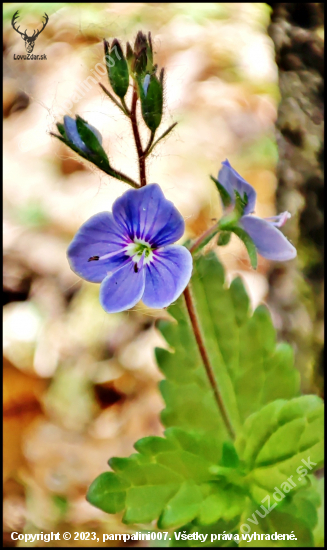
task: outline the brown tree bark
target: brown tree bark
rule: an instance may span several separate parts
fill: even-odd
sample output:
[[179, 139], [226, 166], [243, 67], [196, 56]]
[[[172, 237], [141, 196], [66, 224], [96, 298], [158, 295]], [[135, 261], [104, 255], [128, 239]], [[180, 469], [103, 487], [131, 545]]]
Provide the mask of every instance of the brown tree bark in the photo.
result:
[[269, 300], [281, 337], [294, 345], [296, 364], [302, 374], [303, 391], [314, 391], [322, 395], [323, 352], [323, 188], [324, 148], [323, 136], [324, 118], [323, 90], [324, 86], [323, 63], [323, 36], [321, 32], [324, 16], [323, 3], [269, 3], [272, 8], [271, 21], [268, 32], [274, 43], [279, 74], [279, 82], [281, 98], [276, 125], [277, 141], [279, 151], [277, 200], [277, 212], [290, 211], [293, 217], [285, 228], [285, 232], [298, 250], [298, 260], [273, 268], [270, 274], [270, 293]]

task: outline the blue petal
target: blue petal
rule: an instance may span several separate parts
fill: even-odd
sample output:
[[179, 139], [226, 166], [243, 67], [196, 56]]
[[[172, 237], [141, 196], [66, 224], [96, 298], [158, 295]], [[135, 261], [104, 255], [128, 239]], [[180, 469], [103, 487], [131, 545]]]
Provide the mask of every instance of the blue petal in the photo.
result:
[[190, 279], [192, 271], [192, 256], [188, 249], [182, 246], [176, 245], [171, 245], [162, 248], [154, 252], [154, 257], [151, 263], [146, 265], [145, 269], [146, 273], [145, 290], [142, 300], [147, 307], [156, 308], [163, 308], [168, 306], [178, 298], [185, 288]]
[[108, 275], [103, 281], [100, 288], [100, 303], [104, 310], [109, 313], [115, 313], [123, 311], [133, 307], [142, 297], [144, 291], [145, 281], [145, 270], [142, 269], [136, 273], [134, 269], [135, 264], [130, 257], [126, 262], [125, 265], [113, 273]]
[[120, 226], [132, 239], [136, 238], [143, 239], [154, 247], [164, 246], [173, 243], [183, 235], [185, 228], [185, 224], [181, 215], [172, 203], [165, 198], [159, 184], [150, 184], [138, 190], [130, 190], [126, 192], [119, 198], [115, 202], [112, 209], [114, 218]]
[[255, 208], [256, 198], [256, 192], [252, 186], [238, 174], [236, 170], [234, 170], [227, 159], [222, 162], [222, 167], [219, 172], [218, 177], [218, 181], [225, 189], [231, 198], [234, 205], [235, 201], [235, 196], [234, 191], [238, 191], [242, 199], [245, 192], [248, 199], [248, 202], [244, 209], [244, 215], [249, 214], [253, 212]]
[[279, 229], [269, 222], [263, 219], [253, 216], [243, 216], [239, 222], [252, 239], [257, 249], [259, 254], [268, 259], [278, 261], [285, 261], [290, 260], [296, 257], [297, 252], [293, 245], [286, 238]]
[[[64, 126], [67, 137], [72, 143], [76, 147], [85, 153], [91, 153], [90, 149], [88, 148], [82, 140], [78, 132], [76, 120], [66, 115], [64, 118]], [[87, 126], [94, 134], [97, 138], [100, 144], [102, 144], [102, 137], [99, 131], [91, 125], [87, 124]]]
[[[72, 270], [85, 280], [92, 282], [100, 282], [106, 277], [108, 272], [119, 267], [126, 257], [122, 249], [130, 242], [129, 238], [122, 233], [121, 229], [117, 226], [111, 213], [107, 212], [102, 212], [93, 216], [81, 226], [68, 248], [67, 253], [68, 259]], [[91, 257], [96, 256], [100, 257], [115, 252], [119, 253], [111, 258], [95, 261], [88, 261]]]

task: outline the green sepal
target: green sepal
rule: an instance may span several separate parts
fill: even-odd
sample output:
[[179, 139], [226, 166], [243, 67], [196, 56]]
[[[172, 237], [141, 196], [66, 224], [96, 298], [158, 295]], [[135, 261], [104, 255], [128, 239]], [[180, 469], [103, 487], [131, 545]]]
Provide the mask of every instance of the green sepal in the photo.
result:
[[77, 130], [82, 140], [86, 146], [91, 152], [91, 154], [85, 153], [86, 159], [93, 161], [93, 154], [96, 158], [97, 162], [95, 162], [98, 166], [102, 164], [109, 166], [109, 161], [107, 156], [98, 139], [91, 129], [89, 129], [86, 122], [80, 116], [76, 115], [76, 120]]
[[163, 87], [155, 74], [151, 74], [150, 80], [146, 94], [144, 93], [143, 84], [144, 78], [137, 78], [139, 96], [141, 101], [142, 114], [144, 121], [152, 133], [157, 129], [161, 121], [163, 109]]
[[211, 180], [215, 183], [217, 189], [220, 195], [224, 208], [227, 208], [232, 202], [232, 200], [230, 196], [226, 190], [218, 180], [212, 176], [210, 176]]
[[68, 140], [68, 138], [67, 138], [64, 126], [64, 124], [60, 123], [56, 123], [57, 128], [61, 136], [66, 140]]
[[236, 226], [237, 226], [239, 220], [241, 216], [238, 210], [234, 208], [233, 210], [226, 214], [219, 220], [218, 225], [220, 231], [230, 231]]
[[253, 241], [246, 231], [240, 227], [235, 226], [230, 228], [230, 230], [238, 236], [243, 242], [246, 247], [249, 257], [252, 268], [255, 269], [257, 268], [257, 252], [256, 247]]
[[221, 231], [219, 235], [218, 240], [217, 242], [218, 246], [225, 246], [228, 244], [229, 244], [231, 237], [231, 232], [227, 231]]
[[130, 73], [133, 77], [133, 73], [132, 75], [134, 69], [133, 65], [135, 60], [134, 53], [131, 46], [129, 42], [127, 42], [126, 47], [126, 59]]
[[107, 63], [107, 67], [110, 83], [114, 92], [122, 99], [126, 94], [128, 89], [129, 83], [129, 72], [128, 65], [119, 41], [116, 38], [111, 45], [110, 55]]

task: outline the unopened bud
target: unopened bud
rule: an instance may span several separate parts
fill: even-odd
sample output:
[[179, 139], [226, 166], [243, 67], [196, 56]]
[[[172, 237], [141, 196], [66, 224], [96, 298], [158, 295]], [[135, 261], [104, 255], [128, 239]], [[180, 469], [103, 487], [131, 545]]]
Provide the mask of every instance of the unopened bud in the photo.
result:
[[[128, 89], [129, 83], [129, 72], [127, 62], [124, 55], [120, 44], [116, 38], [112, 44], [109, 58], [107, 61], [107, 67], [109, 79], [113, 90], [120, 98], [124, 98]], [[105, 48], [106, 50], [106, 43]]]
[[139, 93], [141, 101], [142, 113], [143, 118], [146, 124], [151, 131], [154, 132], [160, 124], [162, 116], [163, 106], [163, 88], [157, 77], [153, 75], [146, 75], [142, 82], [142, 79], [139, 86]]

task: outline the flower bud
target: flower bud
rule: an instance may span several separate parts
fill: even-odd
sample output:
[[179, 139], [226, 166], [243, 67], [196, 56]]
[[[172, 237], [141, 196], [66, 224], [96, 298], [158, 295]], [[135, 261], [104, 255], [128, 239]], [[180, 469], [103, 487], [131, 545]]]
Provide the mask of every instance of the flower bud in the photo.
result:
[[163, 106], [163, 87], [156, 75], [152, 74], [153, 75], [146, 74], [143, 79], [138, 79], [138, 83], [139, 95], [141, 100], [142, 114], [144, 120], [149, 129], [154, 132], [160, 124], [162, 116]]
[[[92, 126], [88, 124], [79, 117], [75, 120], [68, 116], [64, 116], [64, 126], [60, 125], [64, 131], [67, 139], [73, 145], [82, 152], [88, 154], [92, 153], [93, 149], [98, 146], [102, 144], [102, 137], [100, 133], [97, 129]], [[81, 120], [83, 124], [82, 132], [80, 132], [81, 124]], [[57, 126], [61, 134], [62, 132], [58, 124]], [[87, 137], [85, 134], [84, 127], [86, 127]]]
[[129, 42], [127, 42], [126, 47], [126, 58], [129, 70], [132, 74], [132, 67], [135, 59], [133, 50]]
[[120, 44], [116, 38], [112, 44], [110, 52], [110, 56], [108, 56], [109, 44], [105, 41], [104, 43], [107, 62], [107, 67], [109, 79], [113, 90], [119, 98], [124, 98], [128, 89], [129, 83], [129, 74], [128, 65]]
[[150, 74], [154, 72], [153, 59], [153, 50], [152, 46], [151, 33], [148, 34], [148, 37], [140, 31], [138, 32], [134, 45], [134, 57], [131, 63], [131, 71], [134, 77], [137, 76], [144, 77], [146, 73], [150, 73]]
[[147, 48], [147, 40], [146, 35], [141, 32], [143, 31], [139, 31], [135, 40], [134, 47], [134, 52], [137, 57], [143, 50]]

